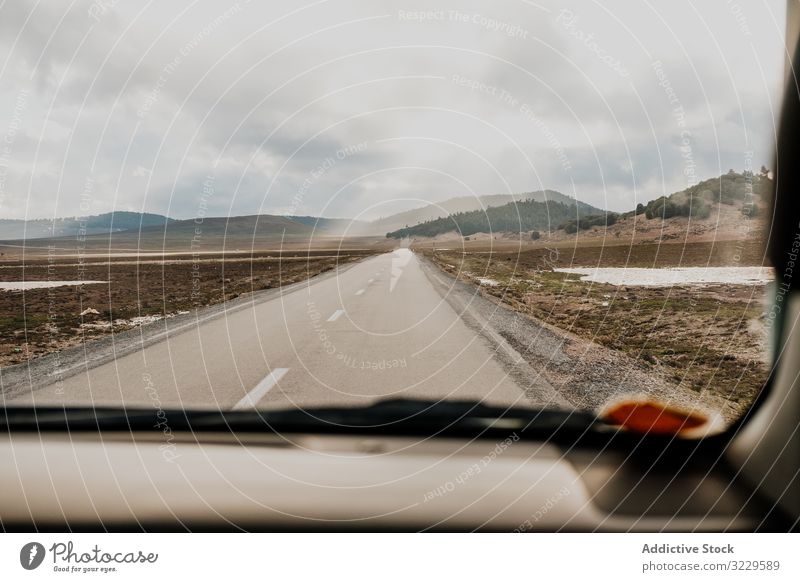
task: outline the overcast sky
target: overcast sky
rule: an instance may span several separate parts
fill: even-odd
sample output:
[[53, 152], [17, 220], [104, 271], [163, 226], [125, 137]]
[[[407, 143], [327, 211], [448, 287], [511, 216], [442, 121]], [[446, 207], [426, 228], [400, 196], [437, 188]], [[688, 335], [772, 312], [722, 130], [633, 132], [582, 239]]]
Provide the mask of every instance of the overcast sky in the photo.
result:
[[0, 4], [0, 100], [0, 218], [32, 218], [102, 213], [114, 209], [161, 213], [180, 218], [268, 213], [373, 218], [455, 196], [555, 189], [601, 207], [620, 211], [728, 170], [770, 164], [784, 63], [785, 6], [782, 2], [710, 0], [655, 2], [382, 2], [378, 1], [160, 2], [109, 0], [67, 2], [8, 0]]

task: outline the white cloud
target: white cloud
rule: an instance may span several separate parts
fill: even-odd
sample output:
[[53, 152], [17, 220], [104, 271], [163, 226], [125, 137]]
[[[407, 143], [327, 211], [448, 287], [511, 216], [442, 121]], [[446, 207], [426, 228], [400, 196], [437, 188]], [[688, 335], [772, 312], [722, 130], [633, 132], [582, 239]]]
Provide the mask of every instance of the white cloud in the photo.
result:
[[[623, 7], [589, 2], [555, 3], [443, 1], [426, 14], [415, 14], [426, 3], [328, 1], [302, 4], [287, 1], [264, 3], [104, 3], [104, 12], [91, 3], [5, 3], [0, 10], [0, 111], [0, 141], [6, 137], [21, 90], [26, 103], [3, 167], [0, 215], [7, 217], [77, 215], [88, 178], [94, 181], [92, 212], [131, 208], [183, 217], [195, 215], [206, 175], [216, 175], [216, 193], [211, 209], [216, 214], [293, 211], [299, 214], [355, 215], [370, 207], [374, 217], [423, 200], [440, 201], [450, 196], [552, 188], [572, 193], [592, 204], [618, 209], [686, 186], [686, 160], [680, 156], [681, 135], [689, 131], [696, 173], [700, 179], [743, 166], [747, 150], [754, 150], [754, 164], [769, 164], [783, 55], [784, 6], [778, 1], [732, 9], [723, 2], [626, 3]], [[365, 150], [345, 157], [304, 188], [309, 173], [338, 151], [365, 142]], [[673, 93], [667, 92], [652, 63], [657, 62]], [[683, 126], [674, 112], [683, 107]]]

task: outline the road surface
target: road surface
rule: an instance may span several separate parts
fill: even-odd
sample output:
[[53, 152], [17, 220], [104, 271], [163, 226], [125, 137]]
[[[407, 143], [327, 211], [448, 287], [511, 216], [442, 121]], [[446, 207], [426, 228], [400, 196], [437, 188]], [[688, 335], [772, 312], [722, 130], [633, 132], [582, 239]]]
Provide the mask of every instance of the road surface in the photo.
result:
[[406, 248], [366, 259], [329, 277], [318, 277], [281, 294], [214, 317], [200, 317], [159, 339], [99, 362], [82, 362], [57, 372], [58, 380], [12, 394], [8, 404], [23, 405], [77, 404], [147, 406], [162, 408], [277, 409], [293, 407], [367, 405], [381, 398], [474, 399], [497, 405], [564, 404], [544, 380], [534, 389], [520, 381], [520, 373], [509, 374], [515, 358], [513, 350], [489, 330], [482, 330], [473, 313], [466, 322], [468, 306], [461, 312], [446, 300], [453, 283]]

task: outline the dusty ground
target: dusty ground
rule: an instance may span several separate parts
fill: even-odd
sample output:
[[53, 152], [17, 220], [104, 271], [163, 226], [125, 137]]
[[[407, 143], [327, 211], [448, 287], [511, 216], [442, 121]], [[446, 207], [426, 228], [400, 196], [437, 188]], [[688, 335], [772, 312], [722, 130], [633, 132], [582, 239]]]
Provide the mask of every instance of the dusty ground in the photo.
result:
[[[763, 265], [762, 245], [752, 241], [642, 243], [631, 245], [604, 245], [590, 236], [568, 245], [541, 243], [520, 248], [512, 243], [497, 244], [497, 240], [471, 241], [467, 249], [434, 250], [431, 244], [415, 244], [417, 249], [448, 273], [478, 286], [484, 294], [544, 323], [634, 358], [639, 366], [683, 391], [690, 390], [729, 419], [741, 413], [762, 386], [768, 372], [765, 350], [764, 302], [765, 286], [724, 285], [676, 286], [665, 288], [624, 287], [581, 282], [580, 276], [554, 272], [553, 268], [573, 266], [629, 266], [646, 267], [732, 265], [731, 257], [737, 257], [737, 266]], [[481, 285], [481, 277], [497, 281], [497, 286]]]
[[83, 257], [35, 254], [24, 259], [6, 255], [0, 259], [0, 281], [47, 281], [100, 280], [109, 283], [15, 291], [0, 291], [0, 367], [16, 364], [118, 331], [237, 298], [246, 294], [291, 284], [358, 260], [386, 249], [379, 246], [367, 248], [339, 248], [286, 251], [267, 251], [222, 255], [215, 253], [199, 255], [152, 255], [138, 260], [125, 254], [108, 256], [95, 255]]

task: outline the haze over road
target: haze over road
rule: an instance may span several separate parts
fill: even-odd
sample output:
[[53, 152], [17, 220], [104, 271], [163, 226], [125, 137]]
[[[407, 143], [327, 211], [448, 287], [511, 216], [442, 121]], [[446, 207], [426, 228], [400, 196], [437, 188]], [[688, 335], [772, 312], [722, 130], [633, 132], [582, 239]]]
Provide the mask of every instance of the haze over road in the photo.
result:
[[89, 404], [231, 409], [363, 405], [388, 397], [473, 399], [500, 405], [564, 404], [546, 381], [532, 393], [530, 385], [520, 386], [518, 374], [509, 376], [506, 362], [513, 354], [498, 358], [498, 350], [511, 350], [498, 336], [490, 342], [491, 332], [479, 333], [446, 299], [450, 282], [406, 248], [367, 259], [333, 275], [318, 277], [285, 292], [209, 319], [202, 317], [136, 349], [89, 367], [80, 364], [60, 379], [37, 389], [11, 393], [10, 405]]

